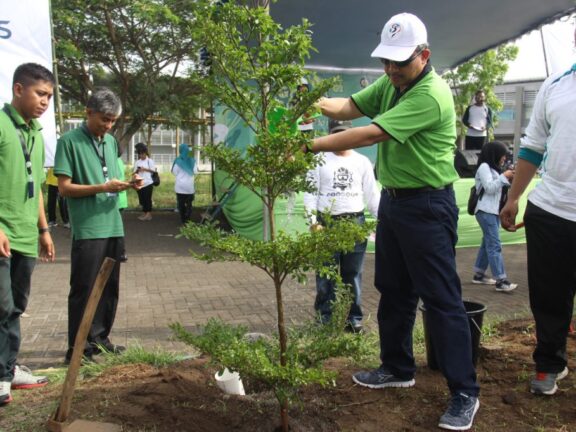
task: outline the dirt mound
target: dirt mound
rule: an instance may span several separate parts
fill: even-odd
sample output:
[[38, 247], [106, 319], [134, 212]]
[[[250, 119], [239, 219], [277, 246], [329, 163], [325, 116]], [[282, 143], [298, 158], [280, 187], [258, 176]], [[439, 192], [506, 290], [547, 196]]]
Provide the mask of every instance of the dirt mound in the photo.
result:
[[[160, 432], [191, 431], [273, 431], [278, 424], [278, 407], [272, 392], [255, 392], [247, 382], [247, 396], [225, 396], [214, 383], [215, 369], [204, 359], [194, 359], [161, 370], [139, 365], [118, 367], [95, 379], [84, 382], [77, 391], [71, 417], [122, 424], [124, 431], [155, 431]], [[353, 385], [350, 375], [357, 370], [341, 359], [333, 359], [325, 366], [339, 373], [335, 386], [329, 388], [311, 387], [302, 390], [299, 404], [294, 404], [290, 413], [291, 431], [436, 431], [437, 420], [447, 405], [448, 393], [444, 380], [439, 372], [431, 371], [424, 365], [418, 368], [415, 387], [407, 389], [370, 390]], [[534, 344], [534, 330], [531, 320], [517, 320], [504, 323], [498, 329], [500, 336], [492, 338], [481, 350], [478, 374], [482, 389], [481, 405], [473, 430], [514, 432], [539, 431], [576, 431], [576, 393], [574, 376], [570, 375], [560, 383], [560, 389], [554, 397], [535, 397], [528, 392], [528, 383], [532, 374], [531, 354]], [[570, 353], [575, 351], [576, 340], [570, 336], [568, 347]]]

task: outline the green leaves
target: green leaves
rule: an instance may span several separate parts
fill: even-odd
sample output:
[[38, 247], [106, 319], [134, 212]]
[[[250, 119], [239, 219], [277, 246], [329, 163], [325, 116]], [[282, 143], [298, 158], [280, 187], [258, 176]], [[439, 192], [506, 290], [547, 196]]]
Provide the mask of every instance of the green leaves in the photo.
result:
[[494, 86], [501, 84], [508, 69], [508, 63], [516, 58], [519, 49], [513, 45], [502, 45], [494, 49], [489, 50], [473, 58], [455, 69], [444, 74], [443, 76], [449, 83], [455, 92], [454, 99], [457, 119], [459, 122], [461, 135], [465, 135], [466, 131], [466, 127], [461, 123], [461, 119], [467, 106], [471, 103], [474, 95], [477, 90], [484, 90], [487, 99], [486, 104], [491, 107], [494, 113], [501, 111], [503, 106], [494, 93]]

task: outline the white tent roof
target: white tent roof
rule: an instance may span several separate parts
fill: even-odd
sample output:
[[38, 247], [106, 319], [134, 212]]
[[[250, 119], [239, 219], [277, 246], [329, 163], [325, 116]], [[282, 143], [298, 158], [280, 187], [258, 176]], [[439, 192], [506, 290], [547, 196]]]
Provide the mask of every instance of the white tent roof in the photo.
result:
[[383, 25], [393, 15], [402, 12], [410, 12], [420, 17], [427, 26], [432, 53], [432, 62], [437, 69], [451, 68], [486, 50], [518, 37], [531, 30], [576, 10], [574, 0], [484, 0], [480, 1], [460, 0], [406, 0], [399, 2], [380, 0], [282, 0], [271, 5], [271, 15], [284, 26], [299, 24], [304, 16], [313, 23], [313, 45], [318, 51], [312, 55], [308, 66], [328, 66], [346, 68], [381, 69], [380, 63], [369, 55], [378, 43]]

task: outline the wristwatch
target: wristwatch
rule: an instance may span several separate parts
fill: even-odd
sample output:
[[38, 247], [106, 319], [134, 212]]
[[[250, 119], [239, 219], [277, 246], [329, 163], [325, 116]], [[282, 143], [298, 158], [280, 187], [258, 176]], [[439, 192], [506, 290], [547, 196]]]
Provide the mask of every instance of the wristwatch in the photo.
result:
[[43, 234], [48, 232], [51, 230], [47, 227], [43, 228], [39, 228], [38, 231], [39, 234]]

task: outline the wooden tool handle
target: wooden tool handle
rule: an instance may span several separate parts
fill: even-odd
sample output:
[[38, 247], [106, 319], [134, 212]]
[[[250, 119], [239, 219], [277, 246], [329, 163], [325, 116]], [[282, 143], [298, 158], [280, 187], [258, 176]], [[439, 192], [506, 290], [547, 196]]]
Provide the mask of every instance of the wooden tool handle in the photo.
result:
[[66, 378], [63, 387], [60, 404], [54, 415], [53, 419], [57, 422], [66, 422], [70, 411], [73, 393], [80, 367], [88, 334], [98, 305], [105, 286], [116, 263], [114, 259], [106, 257], [100, 269], [85, 308], [84, 314], [78, 331], [76, 335], [73, 352], [67, 372]]

